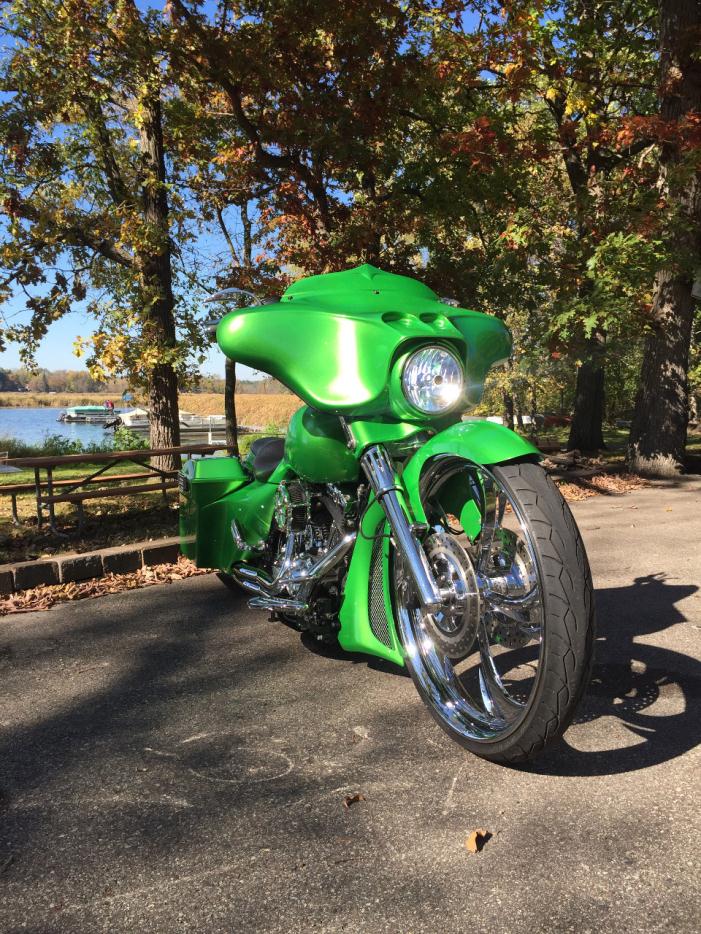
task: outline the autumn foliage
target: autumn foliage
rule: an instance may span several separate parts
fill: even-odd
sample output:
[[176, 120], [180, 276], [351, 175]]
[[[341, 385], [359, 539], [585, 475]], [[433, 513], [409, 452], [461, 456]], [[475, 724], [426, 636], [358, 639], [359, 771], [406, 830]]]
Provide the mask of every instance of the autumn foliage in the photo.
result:
[[[55, 319], [75, 309], [88, 310], [95, 322], [80, 347], [96, 374], [120, 374], [151, 387], [154, 405], [194, 379], [205, 342], [199, 322], [203, 294], [223, 284], [276, 294], [293, 278], [367, 261], [419, 277], [444, 294], [507, 319], [517, 339], [513, 364], [494, 382], [490, 402], [517, 418], [554, 402], [574, 412], [570, 446], [599, 447], [603, 420], [629, 416], [639, 379], [644, 337], [655, 328], [655, 282], [660, 269], [672, 268], [690, 285], [701, 251], [680, 233], [699, 219], [680, 192], [701, 170], [701, 114], [684, 96], [701, 32], [691, 19], [677, 37], [668, 27], [682, 1], [614, 3], [548, 0], [318, 3], [307, 0], [202, 3], [174, 0], [149, 11], [129, 0], [11, 0], [3, 21], [0, 200], [6, 213], [0, 237], [2, 299], [11, 311], [2, 337], [20, 342], [29, 359]], [[681, 365], [698, 387], [698, 350], [690, 335]], [[675, 96], [687, 102], [672, 112], [660, 103]], [[172, 401], [162, 409], [164, 422], [174, 417]]]

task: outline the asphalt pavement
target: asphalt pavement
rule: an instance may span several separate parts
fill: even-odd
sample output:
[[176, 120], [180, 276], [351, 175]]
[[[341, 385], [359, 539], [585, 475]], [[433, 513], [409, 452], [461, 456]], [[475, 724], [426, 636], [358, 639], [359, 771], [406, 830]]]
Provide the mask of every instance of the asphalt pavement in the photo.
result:
[[[701, 481], [697, 478], [621, 496], [600, 496], [573, 506], [589, 551], [597, 589], [599, 636], [593, 682], [578, 719], [560, 744], [529, 768], [513, 770], [483, 762], [450, 742], [424, 710], [410, 680], [389, 665], [319, 648], [283, 625], [269, 623], [211, 575], [0, 619], [0, 931], [61, 932], [440, 932], [697, 932], [701, 926], [699, 878], [699, 778], [701, 598]], [[493, 834], [480, 854], [467, 852], [465, 838], [478, 827]], [[345, 797], [362, 796], [346, 809]]]

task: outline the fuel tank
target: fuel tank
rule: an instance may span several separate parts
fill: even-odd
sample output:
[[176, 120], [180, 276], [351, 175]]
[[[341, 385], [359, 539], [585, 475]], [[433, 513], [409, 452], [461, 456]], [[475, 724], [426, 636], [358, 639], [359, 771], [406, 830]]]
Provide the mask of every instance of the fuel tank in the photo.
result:
[[285, 461], [300, 478], [313, 483], [340, 483], [356, 481], [359, 476], [359, 462], [349, 449], [339, 418], [334, 415], [314, 410], [304, 405], [293, 416], [289, 425], [285, 443]]
[[402, 355], [419, 345], [430, 343], [448, 344], [464, 363], [467, 381], [465, 408], [479, 401], [487, 371], [496, 362], [509, 356], [511, 345], [510, 335], [502, 321], [492, 316], [445, 304], [430, 288], [411, 278], [382, 271], [367, 264], [354, 269], [301, 279], [290, 286], [277, 303], [233, 310], [218, 323], [217, 340], [224, 353], [232, 359], [268, 373], [277, 378], [313, 409], [353, 417], [406, 416], [396, 411], [389, 390], [393, 368]]

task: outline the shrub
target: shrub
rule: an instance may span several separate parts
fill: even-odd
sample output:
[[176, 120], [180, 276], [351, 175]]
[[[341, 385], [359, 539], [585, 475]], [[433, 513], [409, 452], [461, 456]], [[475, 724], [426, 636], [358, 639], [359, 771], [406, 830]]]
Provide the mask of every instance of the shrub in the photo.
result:
[[117, 450], [128, 450], [147, 449], [149, 446], [148, 438], [124, 426], [120, 426], [114, 432], [113, 448]]
[[104, 443], [91, 443], [85, 446], [79, 440], [73, 440], [54, 434], [47, 434], [40, 443], [28, 443], [11, 436], [0, 437], [0, 451], [8, 453], [9, 458], [16, 458], [50, 456], [58, 457], [73, 454], [84, 454], [108, 452], [115, 449], [111, 439]]

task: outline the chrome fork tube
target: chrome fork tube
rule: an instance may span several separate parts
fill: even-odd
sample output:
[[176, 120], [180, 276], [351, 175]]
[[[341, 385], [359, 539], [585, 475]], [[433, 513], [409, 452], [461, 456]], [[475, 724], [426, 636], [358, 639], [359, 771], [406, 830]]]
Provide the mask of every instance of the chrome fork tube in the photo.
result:
[[384, 448], [380, 445], [372, 445], [361, 455], [361, 464], [377, 500], [383, 509], [391, 529], [396, 546], [404, 559], [408, 570], [415, 584], [419, 600], [423, 608], [429, 612], [436, 610], [442, 605], [441, 595], [421, 544], [413, 531], [397, 496], [397, 487], [395, 475]]

